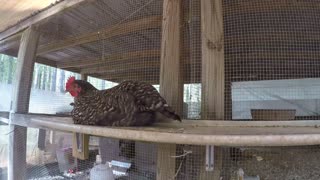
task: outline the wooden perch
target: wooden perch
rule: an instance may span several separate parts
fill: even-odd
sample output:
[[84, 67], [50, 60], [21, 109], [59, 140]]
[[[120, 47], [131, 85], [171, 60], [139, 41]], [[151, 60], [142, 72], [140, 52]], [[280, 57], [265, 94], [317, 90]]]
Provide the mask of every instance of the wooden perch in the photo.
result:
[[[316, 145], [320, 144], [320, 129], [320, 120], [290, 121], [232, 121], [188, 120], [182, 120], [182, 123], [176, 121], [169, 123], [158, 123], [148, 127], [109, 127], [77, 125], [73, 123], [71, 117], [59, 117], [50, 115], [24, 114], [12, 114], [12, 124], [26, 127], [54, 129], [59, 131], [70, 132], [74, 132], [112, 138], [151, 142], [156, 143], [191, 144], [192, 145], [206, 145], [208, 144], [224, 146], [289, 146]], [[5, 118], [0, 118], [2, 122]]]

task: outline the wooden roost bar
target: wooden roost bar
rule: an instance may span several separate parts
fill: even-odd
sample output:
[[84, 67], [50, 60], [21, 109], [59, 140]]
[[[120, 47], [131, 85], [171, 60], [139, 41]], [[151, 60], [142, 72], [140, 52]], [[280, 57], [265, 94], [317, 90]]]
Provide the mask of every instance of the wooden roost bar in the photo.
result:
[[[176, 177], [177, 167], [175, 156], [181, 145], [201, 145], [201, 166], [198, 178], [219, 180], [222, 172], [222, 153], [221, 146], [283, 146], [316, 145], [320, 144], [320, 120], [298, 121], [232, 121], [231, 82], [261, 80], [302, 78], [301, 74], [294, 74], [299, 65], [295, 64], [288, 66], [287, 73], [277, 69], [271, 70], [270, 64], [260, 60], [266, 58], [261, 54], [255, 54], [249, 51], [247, 57], [241, 53], [233, 53], [234, 47], [227, 46], [225, 42], [230, 42], [235, 36], [233, 44], [241, 45], [243, 36], [225, 31], [224, 27], [228, 26], [224, 18], [226, 13], [245, 9], [250, 12], [257, 11], [246, 3], [234, 3], [227, 8], [223, 8], [229, 3], [221, 0], [199, 0], [199, 12], [195, 11], [199, 18], [200, 32], [192, 34], [200, 36], [198, 53], [195, 46], [187, 46], [186, 33], [185, 26], [189, 26], [189, 31], [196, 31], [183, 7], [183, 0], [171, 0], [155, 1], [156, 5], [146, 10], [153, 12], [145, 16], [130, 17], [135, 13], [117, 23], [99, 23], [99, 16], [106, 11], [93, 6], [89, 0], [65, 0], [35, 14], [0, 32], [0, 52], [18, 57], [14, 95], [10, 116], [6, 113], [0, 117], [1, 121], [9, 124], [12, 131], [10, 135], [9, 158], [9, 180], [25, 179], [26, 175], [26, 152], [27, 128], [33, 127], [37, 128], [52, 129], [74, 133], [74, 138], [78, 134], [82, 135], [83, 148], [81, 152], [77, 152], [77, 143], [73, 147], [73, 153], [75, 157], [82, 159], [88, 158], [88, 153], [84, 147], [88, 146], [89, 136], [95, 136], [157, 143], [157, 167], [156, 180], [165, 180]], [[176, 110], [179, 114], [183, 116], [183, 94], [184, 84], [193, 83], [201, 84], [201, 120], [184, 120], [180, 123], [157, 123], [153, 127], [123, 128], [97, 127], [78, 125], [74, 125], [70, 117], [60, 117], [52, 115], [29, 114], [29, 100], [31, 88], [33, 68], [35, 62], [78, 73], [85, 79], [90, 76], [115, 82], [119, 82], [123, 80], [136, 80], [145, 81], [155, 85], [160, 83], [160, 93]], [[67, 14], [74, 11], [83, 13], [82, 26], [86, 25], [87, 29], [70, 23], [74, 19]], [[214, 151], [214, 168], [209, 171], [206, 166], [213, 166], [211, 162], [206, 162], [206, 155], [212, 147]], [[130, 42], [137, 39], [138, 33], [143, 34], [142, 42], [147, 41], [150, 45], [136, 46]], [[251, 69], [245, 66], [246, 58], [254, 65], [261, 64], [267, 69]], [[278, 2], [269, 1], [261, 4], [266, 5], [265, 11], [273, 7], [273, 3], [286, 4], [282, 1]], [[288, 63], [286, 57], [282, 57], [274, 64]], [[120, 38], [124, 43], [120, 45], [112, 41], [116, 38]], [[51, 28], [56, 34], [61, 33], [59, 37], [49, 35]], [[190, 68], [201, 68], [193, 74], [189, 73]], [[313, 73], [307, 72], [302, 77], [314, 77]], [[257, 38], [247, 37], [252, 44]], [[97, 12], [95, 16], [90, 8], [96, 8]], [[261, 37], [261, 41], [270, 41], [266, 37]], [[93, 28], [91, 22], [96, 22], [97, 26]], [[161, 12], [159, 10], [158, 4], [162, 5]], [[111, 53], [103, 52], [109, 48]], [[63, 19], [62, 26], [57, 25]], [[240, 56], [235, 61], [233, 56]], [[283, 38], [289, 41], [287, 35]], [[201, 58], [194, 58], [197, 54]], [[290, 51], [287, 56], [291, 57]]]

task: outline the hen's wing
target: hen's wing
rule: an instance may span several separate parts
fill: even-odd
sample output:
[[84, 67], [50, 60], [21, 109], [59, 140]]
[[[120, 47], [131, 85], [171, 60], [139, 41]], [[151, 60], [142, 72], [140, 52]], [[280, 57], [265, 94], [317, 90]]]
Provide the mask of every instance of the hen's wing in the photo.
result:
[[75, 124], [90, 125], [113, 126], [138, 126], [150, 124], [153, 118], [153, 113], [147, 112], [139, 112], [135, 99], [130, 93], [122, 91], [118, 89], [109, 90], [97, 91], [85, 96], [76, 99], [74, 103], [74, 108], [71, 113]]
[[177, 120], [181, 121], [180, 118], [174, 111], [167, 103], [165, 99], [160, 95], [156, 88], [149, 84], [144, 82], [136, 81], [125, 81], [121, 83], [116, 87], [115, 87], [114, 91], [121, 91], [130, 93], [135, 99], [138, 108], [140, 112], [150, 111], [159, 112], [168, 117]]

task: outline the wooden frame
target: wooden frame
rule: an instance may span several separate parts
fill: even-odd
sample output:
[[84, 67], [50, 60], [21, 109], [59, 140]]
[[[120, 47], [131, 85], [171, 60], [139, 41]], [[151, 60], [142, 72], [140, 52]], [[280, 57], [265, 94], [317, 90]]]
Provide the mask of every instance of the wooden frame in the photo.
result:
[[[225, 90], [224, 92], [225, 84], [225, 79], [224, 52], [224, 46], [222, 0], [201, 0], [201, 29], [202, 51], [202, 99], [201, 114], [203, 119], [224, 119], [224, 106]], [[200, 179], [207, 179], [220, 180], [220, 173], [222, 170], [222, 150], [218, 147], [214, 147], [215, 156], [214, 161], [214, 171], [206, 172], [204, 167], [201, 168]]]
[[[33, 26], [25, 30], [22, 35], [21, 39], [21, 43], [19, 49], [17, 64], [16, 75], [16, 82], [14, 87], [13, 96], [12, 111], [20, 113], [27, 113], [29, 108], [29, 103], [31, 88], [33, 69], [35, 61], [35, 56], [39, 38], [39, 34]], [[9, 136], [9, 140], [13, 143], [9, 143], [9, 153], [8, 178], [9, 180], [24, 179], [26, 175], [26, 150], [27, 132], [27, 128], [11, 124], [10, 123], [10, 131], [12, 131]]]
[[[161, 48], [160, 71], [160, 93], [175, 110], [181, 115], [183, 102], [183, 84], [181, 74], [180, 64], [181, 48], [181, 42], [180, 38], [181, 34], [180, 26], [181, 20], [181, 0], [164, 0], [163, 5], [163, 11]], [[174, 179], [176, 175], [175, 171], [176, 169], [176, 164], [175, 159], [170, 156], [175, 156], [176, 148], [176, 144], [158, 144], [158, 148], [157, 151], [158, 155], [157, 164], [157, 180], [161, 180]]]

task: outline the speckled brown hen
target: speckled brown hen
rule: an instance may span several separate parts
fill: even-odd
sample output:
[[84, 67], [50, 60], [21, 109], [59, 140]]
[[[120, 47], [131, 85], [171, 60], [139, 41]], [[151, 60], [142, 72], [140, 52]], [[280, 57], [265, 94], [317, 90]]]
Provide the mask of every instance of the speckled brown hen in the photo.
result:
[[73, 120], [75, 124], [109, 126], [142, 126], [149, 125], [159, 120], [160, 114], [163, 117], [181, 121], [180, 117], [178, 116], [160, 95], [156, 89], [151, 85], [143, 82], [135, 81], [125, 81], [112, 88], [104, 90], [99, 90], [97, 89], [87, 81], [80, 80], [76, 80], [75, 77], [70, 77], [66, 84], [66, 89], [74, 98], [73, 109], [71, 113]]

